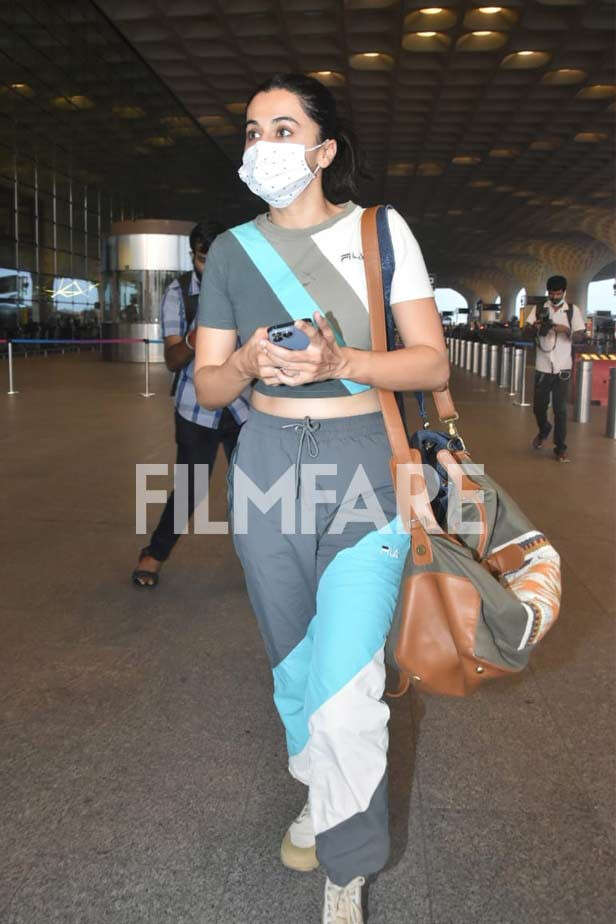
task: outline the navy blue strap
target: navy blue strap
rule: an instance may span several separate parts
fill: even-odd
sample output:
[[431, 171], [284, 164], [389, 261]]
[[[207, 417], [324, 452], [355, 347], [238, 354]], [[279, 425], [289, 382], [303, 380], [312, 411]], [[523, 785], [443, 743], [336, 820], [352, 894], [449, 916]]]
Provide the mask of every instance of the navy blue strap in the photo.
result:
[[[391, 290], [395, 266], [395, 257], [387, 213], [389, 206], [379, 206], [376, 215], [377, 232], [381, 263], [384, 295], [387, 344], [388, 350], [395, 350], [395, 323], [391, 306]], [[427, 419], [424, 395], [423, 391], [415, 391], [414, 395], [417, 401], [419, 414], [425, 426]], [[402, 403], [400, 398], [398, 404]]]

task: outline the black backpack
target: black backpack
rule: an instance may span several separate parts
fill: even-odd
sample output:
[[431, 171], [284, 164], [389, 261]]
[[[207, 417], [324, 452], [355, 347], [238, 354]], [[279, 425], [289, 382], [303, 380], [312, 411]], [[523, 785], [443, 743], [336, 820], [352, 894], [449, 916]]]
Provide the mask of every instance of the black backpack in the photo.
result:
[[[177, 280], [180, 286], [182, 298], [182, 303], [185, 315], [187, 326], [187, 330], [189, 330], [196, 316], [198, 309], [199, 293], [190, 295], [190, 289], [192, 278], [192, 271], [189, 271], [179, 276]], [[175, 395], [182, 370], [178, 370], [174, 375], [170, 393], [172, 397]]]

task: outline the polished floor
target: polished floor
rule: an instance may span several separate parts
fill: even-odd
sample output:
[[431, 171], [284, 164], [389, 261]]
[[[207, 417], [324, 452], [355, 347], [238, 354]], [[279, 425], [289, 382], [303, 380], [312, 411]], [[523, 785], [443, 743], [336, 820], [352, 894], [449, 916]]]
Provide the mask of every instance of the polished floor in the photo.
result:
[[[278, 857], [281, 834], [304, 800], [304, 790], [286, 775], [282, 733], [273, 710], [267, 662], [244, 590], [242, 574], [227, 536], [183, 536], [155, 591], [139, 591], [128, 580], [142, 537], [135, 537], [135, 463], [173, 461], [172, 424], [166, 372], [158, 366], [151, 377], [155, 397], [143, 399], [142, 367], [99, 362], [91, 355], [19, 360], [16, 365], [17, 396], [6, 396], [6, 363], [0, 363], [1, 570], [0, 719], [0, 921], [6, 924], [318, 924], [322, 873], [301, 876], [282, 869]], [[369, 888], [369, 924], [602, 924], [614, 920], [614, 859], [615, 479], [616, 443], [602, 436], [606, 409], [594, 408], [591, 424], [570, 424], [571, 466], [527, 448], [535, 431], [531, 410], [514, 407], [503, 390], [456, 369], [452, 381], [468, 446], [552, 538], [564, 561], [564, 606], [559, 623], [543, 643], [526, 674], [461, 701], [409, 696], [392, 707], [391, 777], [393, 852], [389, 866]], [[224, 459], [218, 458], [212, 514], [224, 518]]]

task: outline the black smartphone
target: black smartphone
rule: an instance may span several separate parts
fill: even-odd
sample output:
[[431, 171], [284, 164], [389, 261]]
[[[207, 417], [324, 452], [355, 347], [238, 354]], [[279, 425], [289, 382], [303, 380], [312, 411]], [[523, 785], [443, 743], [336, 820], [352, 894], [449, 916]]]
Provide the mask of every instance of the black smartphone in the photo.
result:
[[[302, 350], [308, 347], [310, 341], [307, 335], [301, 330], [294, 326], [294, 322], [287, 322], [280, 324], [268, 327], [267, 332], [269, 341], [278, 346], [293, 350]], [[304, 317], [304, 321], [311, 324], [313, 320]]]

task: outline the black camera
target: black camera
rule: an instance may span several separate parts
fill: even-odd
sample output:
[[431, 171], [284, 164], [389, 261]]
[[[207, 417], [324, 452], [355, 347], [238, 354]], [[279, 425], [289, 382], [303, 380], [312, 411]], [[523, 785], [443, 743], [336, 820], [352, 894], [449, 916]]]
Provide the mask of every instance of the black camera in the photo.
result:
[[539, 337], [545, 337], [552, 330], [554, 323], [550, 316], [549, 306], [545, 304], [539, 308], [537, 312], [538, 331]]

